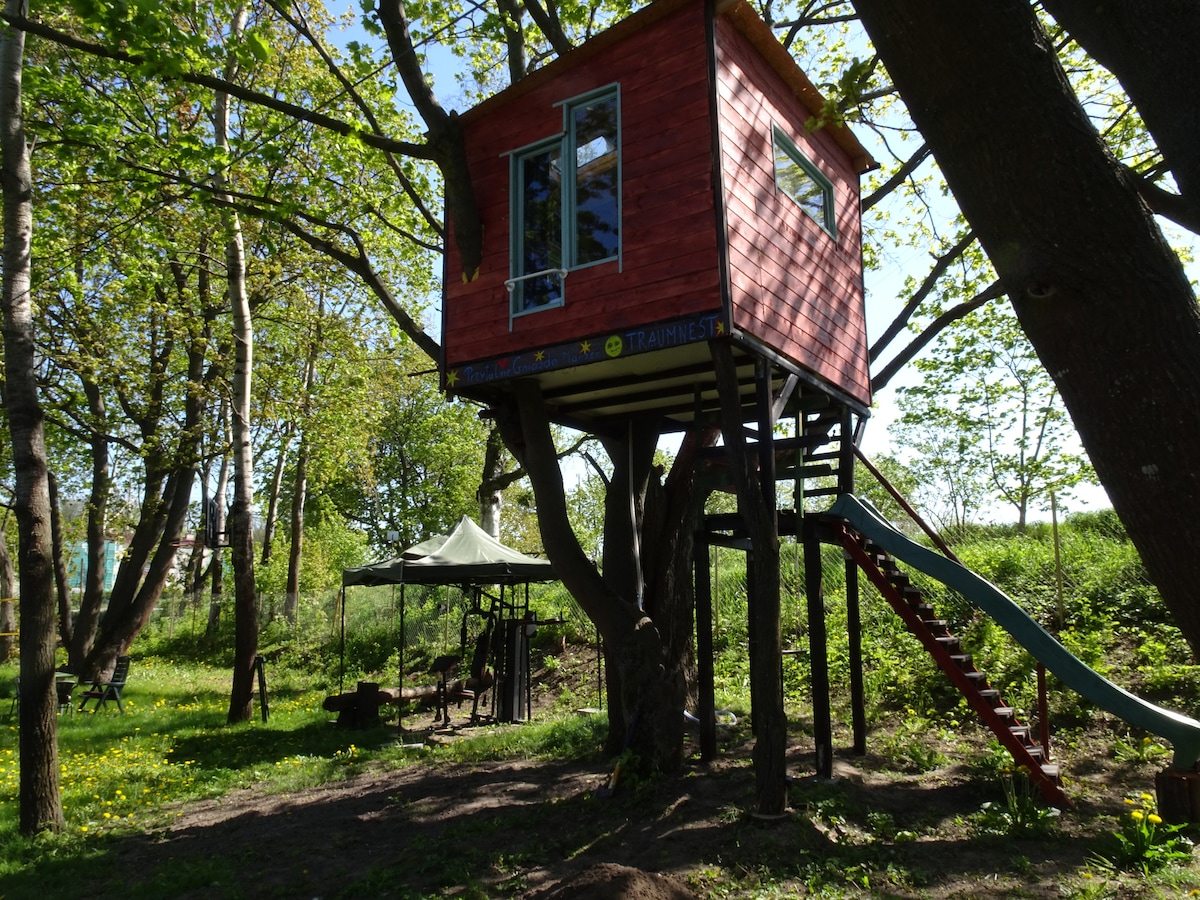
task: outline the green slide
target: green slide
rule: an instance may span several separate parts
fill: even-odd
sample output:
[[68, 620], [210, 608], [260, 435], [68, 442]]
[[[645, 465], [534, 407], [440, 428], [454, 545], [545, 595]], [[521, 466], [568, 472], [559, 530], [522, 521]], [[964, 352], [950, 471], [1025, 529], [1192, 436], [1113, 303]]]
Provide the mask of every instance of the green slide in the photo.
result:
[[1091, 669], [1067, 650], [1013, 600], [983, 578], [955, 562], [912, 541], [895, 529], [870, 505], [849, 494], [842, 494], [829, 512], [846, 520], [857, 531], [878, 545], [891, 556], [919, 570], [960, 593], [994, 620], [1062, 682], [1093, 703], [1128, 723], [1170, 741], [1174, 749], [1173, 769], [1194, 770], [1200, 757], [1200, 721], [1153, 705], [1119, 687]]

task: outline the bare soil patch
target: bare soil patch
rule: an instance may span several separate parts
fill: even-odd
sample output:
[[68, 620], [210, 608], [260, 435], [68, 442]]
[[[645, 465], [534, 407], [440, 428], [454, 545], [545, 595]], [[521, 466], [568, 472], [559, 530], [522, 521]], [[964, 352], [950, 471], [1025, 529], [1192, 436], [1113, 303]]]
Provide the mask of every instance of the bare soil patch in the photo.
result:
[[[1154, 764], [1119, 764], [1108, 756], [1109, 737], [1100, 726], [1059, 755], [1077, 810], [1063, 814], [1049, 834], [1021, 837], [981, 835], [972, 820], [984, 802], [1004, 803], [998, 783], [977, 768], [988, 738], [981, 727], [949, 745], [922, 734], [920, 743], [944, 755], [944, 764], [929, 772], [907, 771], [879, 752], [892, 736], [890, 727], [870, 736], [867, 756], [837, 752], [832, 781], [816, 781], [810, 724], [801, 717], [792, 720], [788, 758], [790, 814], [777, 821], [755, 819], [752, 737], [746, 723], [721, 730], [718, 760], [700, 766], [695, 746], [680, 772], [648, 780], [623, 779], [614, 795], [602, 796], [611, 772], [604, 761], [509, 761], [453, 765], [424, 757], [403, 768], [374, 770], [334, 784], [286, 794], [247, 790], [177, 808], [168, 823], [146, 834], [115, 840], [81, 897], [263, 898], [520, 897], [535, 900], [684, 900], [688, 898], [805, 895], [908, 898], [1018, 897], [1045, 900], [1067, 896], [1148, 897], [1165, 895], [1141, 878], [1108, 876], [1088, 862], [1107, 851], [1127, 792], [1153, 791]], [[595, 660], [565, 651], [558, 664], [535, 674], [534, 717], [567, 689], [590, 702], [595, 689], [586, 687]], [[404, 718], [405, 732], [368, 732], [380, 741], [449, 741], [480, 730], [463, 727], [465, 709], [455, 712], [456, 728], [435, 730], [432, 711]]]
[[[86, 895], [117, 898], [136, 888], [144, 894], [178, 897], [502, 897], [669, 900], [708, 896], [750, 896], [764, 871], [798, 896], [817, 886], [841, 885], [846, 896], [913, 898], [990, 897], [1060, 898], [1105, 843], [1121, 810], [1122, 791], [1152, 789], [1153, 768], [1124, 767], [1090, 756], [1071, 781], [1080, 809], [1063, 816], [1050, 837], [980, 837], [968, 821], [985, 800], [1001, 801], [1001, 793], [960, 758], [930, 773], [902, 774], [881, 757], [838, 754], [833, 782], [815, 781], [808, 737], [799, 723], [790, 743], [791, 811], [783, 820], [764, 822], [752, 816], [754, 792], [750, 737], [743, 728], [725, 733], [720, 760], [705, 768], [692, 761], [675, 775], [622, 785], [612, 798], [598, 795], [610, 773], [599, 763], [520, 761], [451, 765], [426, 761], [398, 770], [369, 772], [332, 785], [285, 795], [250, 790], [179, 808], [175, 820], [153, 833], [123, 840]], [[1136, 884], [1109, 896], [1139, 896]]]

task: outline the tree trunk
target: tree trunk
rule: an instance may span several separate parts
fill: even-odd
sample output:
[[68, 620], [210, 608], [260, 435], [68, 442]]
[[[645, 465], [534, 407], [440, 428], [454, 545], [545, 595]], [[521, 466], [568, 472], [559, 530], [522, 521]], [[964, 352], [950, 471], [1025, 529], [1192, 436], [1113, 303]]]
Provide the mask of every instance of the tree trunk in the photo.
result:
[[481, 484], [476, 497], [478, 503], [480, 527], [498, 541], [499, 537], [502, 503], [502, 491], [498, 486], [504, 474], [503, 461], [503, 439], [499, 431], [493, 428], [489, 433], [486, 447]]
[[669, 668], [680, 668], [687, 687], [687, 705], [694, 709], [697, 701], [697, 680], [694, 633], [695, 627], [694, 616], [695, 601], [693, 575], [695, 535], [708, 494], [699, 492], [695, 477], [697, 461], [696, 452], [699, 447], [714, 445], [720, 432], [713, 428], [686, 434], [664, 483], [652, 476], [648, 485], [644, 523], [646, 611], [657, 624], [664, 639]]
[[288, 457], [288, 452], [295, 429], [295, 423], [288, 421], [284, 426], [284, 431], [279, 443], [279, 448], [267, 498], [267, 508], [262, 530], [263, 536], [260, 561], [263, 566], [267, 566], [272, 558], [275, 533], [277, 529], [278, 510], [280, 494]]
[[[252, 714], [254, 668], [257, 655], [258, 627], [252, 527], [253, 501], [253, 458], [251, 440], [251, 382], [253, 362], [253, 328], [246, 278], [244, 243], [239, 216], [227, 205], [222, 210], [226, 241], [225, 248], [227, 290], [232, 314], [235, 365], [232, 384], [233, 394], [230, 406], [233, 442], [234, 495], [229, 524], [231, 558], [234, 574], [235, 612], [235, 649], [228, 722], [248, 721]], [[230, 115], [228, 94], [216, 94], [215, 140], [217, 147], [228, 152]], [[235, 10], [230, 32], [235, 38], [244, 30], [249, 14], [244, 6]], [[222, 169], [215, 178], [216, 196], [231, 205], [232, 199], [226, 192], [226, 176]], [[230, 82], [236, 78], [236, 62], [230, 59], [225, 75]]]
[[290, 520], [291, 539], [284, 608], [284, 616], [290, 624], [295, 625], [298, 617], [298, 602], [300, 587], [301, 564], [304, 536], [304, 508], [307, 491], [308, 444], [303, 434], [297, 457]]
[[512, 404], [497, 410], [497, 422], [511, 451], [528, 472], [535, 493], [543, 545], [561, 581], [598, 629], [621, 684], [620, 700], [624, 713], [622, 745], [628, 747], [648, 766], [665, 771], [677, 767], [681, 761], [684, 687], [679, 671], [668, 671], [661, 637], [653, 622], [639, 611], [633, 598], [616, 593], [602, 578], [577, 541], [569, 523], [564, 488], [545, 408], [537, 382], [518, 382]]
[[[26, 836], [45, 830], [62, 830], [64, 823], [60, 797], [57, 740], [57, 696], [54, 671], [55, 635], [55, 599], [50, 507], [43, 415], [37, 390], [31, 290], [32, 184], [28, 145], [25, 140], [21, 102], [24, 33], [0, 25], [0, 189], [3, 201], [3, 260], [0, 290], [4, 329], [4, 399], [8, 414], [15, 485], [13, 500], [19, 535], [21, 676], [19, 804], [19, 829]], [[6, 0], [5, 13], [22, 16], [26, 10], [24, 0]]]
[[0, 527], [0, 664], [5, 663], [11, 658], [15, 642], [14, 637], [17, 627], [15, 604], [16, 579], [11, 557], [9, 553], [5, 527]]
[[[1200, 659], [1200, 603], [1196, 603], [1190, 548], [1200, 546], [1200, 472], [1195, 464], [1200, 421], [1200, 311], [1185, 272], [1121, 165], [1107, 150], [1072, 91], [1051, 43], [1026, 0], [973, 0], [913, 5], [880, 0], [856, 0], [855, 6], [919, 128], [931, 146], [953, 194], [995, 266], [1025, 332], [1060, 391], [1099, 478], [1196, 658]], [[1155, 59], [1159, 47], [1142, 45], [1139, 58]]]
[[[297, 623], [302, 553], [304, 536], [304, 510], [307, 494], [307, 472], [310, 453], [310, 445], [307, 434], [302, 428], [297, 458], [290, 520], [291, 540], [284, 612], [286, 620], [293, 625]], [[315, 331], [309, 342], [303, 383], [301, 417], [306, 422], [312, 409], [312, 393], [316, 379], [316, 365], [323, 341], [324, 296], [318, 302], [318, 316]]]
[[51, 539], [53, 551], [53, 565], [56, 601], [58, 612], [57, 619], [60, 643], [69, 648], [71, 644], [73, 628], [72, 611], [69, 593], [67, 566], [67, 550], [63, 533], [61, 511], [58, 493], [57, 479], [53, 471], [48, 471], [47, 477], [51, 522]]
[[[110, 487], [110, 458], [108, 441], [101, 428], [91, 438], [92, 485], [87, 510], [86, 540], [87, 544], [86, 568], [81, 595], [79, 611], [74, 623], [68, 648], [71, 671], [80, 673], [95, 641], [104, 597], [105, 556], [107, 504]], [[99, 388], [89, 380], [83, 384], [90, 415], [97, 424], [104, 424], [106, 417], [105, 404]]]
[[[644, 611], [645, 582], [642, 564], [642, 538], [645, 501], [658, 434], [641, 423], [632, 423], [621, 439], [610, 437], [603, 442], [613, 465], [613, 473], [607, 485], [604, 504], [603, 555], [601, 568], [604, 582], [617, 596], [632, 598], [639, 611]], [[620, 663], [621, 644], [605, 640], [609, 729], [605, 749], [610, 756], [621, 752], [626, 742], [628, 712], [624, 702], [623, 669]]]
[[[119, 567], [112, 592], [94, 644], [78, 676], [91, 681], [111, 672], [118, 656], [124, 655], [151, 617], [174, 566], [178, 546], [186, 524], [194, 486], [204, 405], [202, 390], [206, 344], [202, 335], [195, 335], [189, 340], [184, 425], [173, 456], [155, 453], [147, 463], [147, 481], [141, 514], [132, 543]], [[157, 473], [169, 472], [164, 483]]]
[[[206, 637], [213, 639], [218, 634], [224, 599], [223, 547], [228, 543], [228, 528], [226, 498], [229, 479], [230, 461], [227, 455], [222, 457], [217, 486], [209, 511], [212, 521], [211, 530], [215, 537], [212, 547], [213, 556], [209, 567], [210, 587], [210, 598], [206, 631]], [[220, 413], [223, 434], [229, 432], [229, 406], [226, 400], [222, 399]]]

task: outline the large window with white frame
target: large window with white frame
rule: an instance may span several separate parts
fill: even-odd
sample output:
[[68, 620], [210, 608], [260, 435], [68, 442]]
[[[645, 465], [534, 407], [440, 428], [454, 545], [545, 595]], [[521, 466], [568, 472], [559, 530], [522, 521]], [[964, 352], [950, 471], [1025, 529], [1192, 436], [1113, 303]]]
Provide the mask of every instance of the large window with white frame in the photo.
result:
[[787, 195], [836, 240], [836, 222], [833, 184], [777, 125], [773, 127], [774, 172], [777, 190]]
[[512, 154], [512, 234], [510, 291], [512, 316], [563, 304], [566, 271], [619, 258], [620, 251], [620, 176], [619, 93], [615, 85], [563, 103], [564, 125], [561, 135]]

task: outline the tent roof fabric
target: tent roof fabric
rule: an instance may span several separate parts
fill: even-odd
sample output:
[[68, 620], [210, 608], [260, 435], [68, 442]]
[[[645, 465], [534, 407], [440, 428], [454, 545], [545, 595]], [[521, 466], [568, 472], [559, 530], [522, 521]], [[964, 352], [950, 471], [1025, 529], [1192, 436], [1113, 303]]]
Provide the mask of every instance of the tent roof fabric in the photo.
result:
[[550, 561], [525, 555], [502, 544], [464, 515], [449, 535], [428, 539], [403, 552], [397, 557], [370, 565], [344, 569], [342, 586], [360, 585], [371, 586], [393, 584], [514, 584], [555, 580]]

